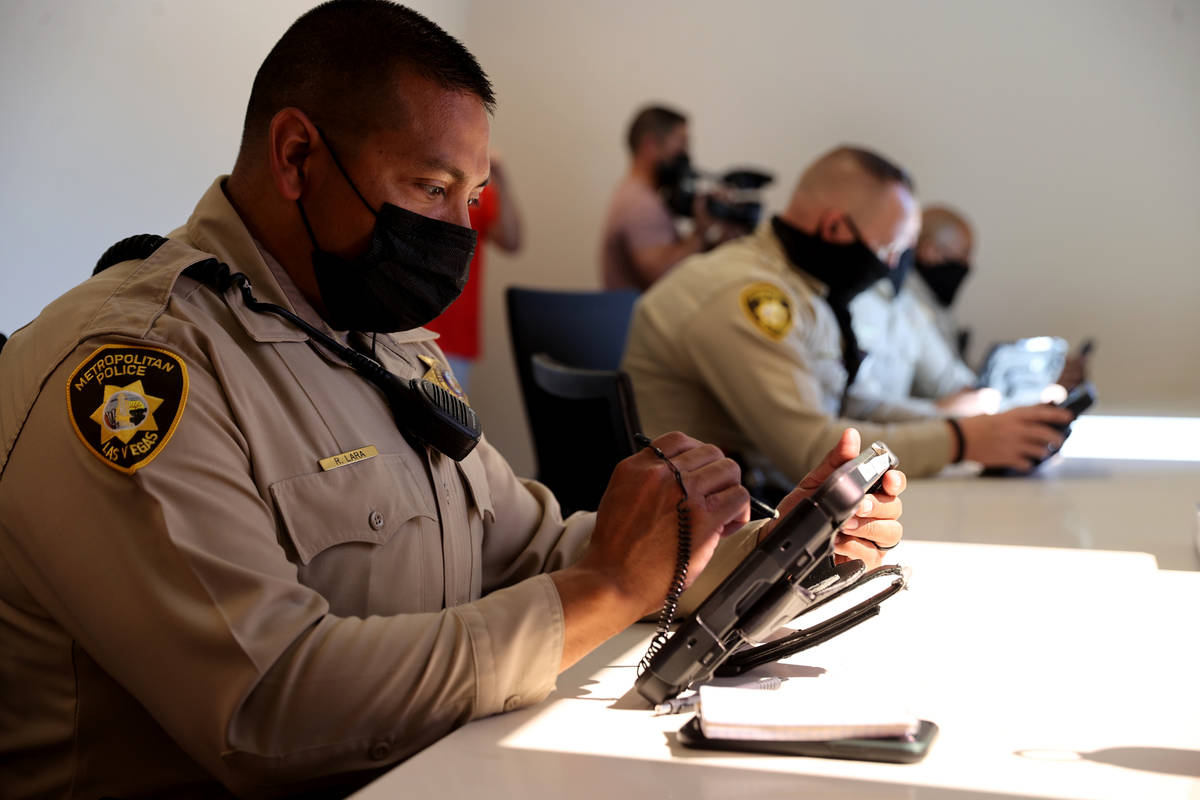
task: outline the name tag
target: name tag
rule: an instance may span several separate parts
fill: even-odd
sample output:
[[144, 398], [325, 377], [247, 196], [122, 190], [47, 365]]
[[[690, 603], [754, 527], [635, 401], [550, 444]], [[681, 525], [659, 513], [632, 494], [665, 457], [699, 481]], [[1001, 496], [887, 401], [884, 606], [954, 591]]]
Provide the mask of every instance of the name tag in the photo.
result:
[[378, 450], [374, 445], [361, 448], [331, 456], [320, 460], [319, 463], [323, 471], [327, 471], [369, 459], [378, 455]]

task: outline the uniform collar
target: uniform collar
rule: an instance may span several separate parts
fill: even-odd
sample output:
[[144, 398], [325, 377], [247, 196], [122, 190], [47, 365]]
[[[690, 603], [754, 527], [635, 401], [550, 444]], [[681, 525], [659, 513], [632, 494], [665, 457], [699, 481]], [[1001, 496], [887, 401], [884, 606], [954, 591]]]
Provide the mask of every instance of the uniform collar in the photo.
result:
[[[194, 247], [215, 256], [234, 272], [242, 272], [251, 281], [256, 299], [284, 307], [322, 330], [345, 341], [345, 332], [333, 332], [307, 301], [281, 264], [254, 239], [226, 195], [223, 187], [228, 176], [219, 176], [201, 198], [184, 228], [186, 237]], [[274, 315], [254, 312], [245, 307], [240, 298], [229, 303], [232, 313], [251, 338], [258, 342], [299, 342], [308, 340], [308, 335], [289, 322]], [[398, 344], [436, 339], [438, 335], [423, 327], [378, 337], [381, 342], [389, 339]]]
[[813, 293], [823, 297], [827, 296], [829, 290], [826, 284], [797, 265], [792, 263], [788, 257], [782, 243], [774, 231], [769, 219], [761, 223], [754, 234], [760, 247], [764, 250], [770, 261], [777, 268], [780, 273], [798, 277]]

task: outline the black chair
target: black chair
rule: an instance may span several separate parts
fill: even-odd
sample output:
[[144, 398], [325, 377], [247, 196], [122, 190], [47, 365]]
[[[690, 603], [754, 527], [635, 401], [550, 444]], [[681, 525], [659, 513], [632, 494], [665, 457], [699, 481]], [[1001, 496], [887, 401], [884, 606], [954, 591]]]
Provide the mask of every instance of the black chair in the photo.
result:
[[541, 479], [556, 495], [565, 513], [596, 509], [617, 463], [637, 450], [634, 437], [639, 425], [631, 384], [627, 375], [617, 370], [580, 369], [564, 365], [540, 352], [533, 356], [530, 363], [534, 384], [544, 395], [539, 415], [530, 422], [538, 448]]
[[557, 425], [565, 420], [556, 419], [558, 405], [550, 402], [550, 395], [536, 384], [533, 376], [532, 357], [540, 352], [562, 365], [582, 369], [617, 371], [624, 348], [634, 304], [639, 294], [634, 290], [604, 291], [561, 291], [510, 287], [506, 294], [511, 339], [525, 411], [533, 437], [538, 479], [548, 483], [554, 479], [552, 465], [556, 463], [556, 439], [566, 435]]

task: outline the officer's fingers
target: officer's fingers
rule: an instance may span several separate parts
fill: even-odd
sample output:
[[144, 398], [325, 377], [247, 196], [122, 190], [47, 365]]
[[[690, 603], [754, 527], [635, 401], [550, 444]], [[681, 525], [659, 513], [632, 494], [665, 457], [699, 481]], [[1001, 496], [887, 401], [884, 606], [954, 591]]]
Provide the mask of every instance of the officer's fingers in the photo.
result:
[[685, 471], [685, 484], [688, 488], [689, 495], [700, 498], [721, 492], [733, 486], [740, 485], [741, 476], [740, 467], [731, 459], [721, 457], [702, 465], [697, 469]]
[[652, 444], [660, 450], [667, 458], [672, 458], [703, 443], [679, 431], [673, 431], [653, 439]]
[[905, 491], [907, 484], [907, 479], [905, 473], [899, 470], [892, 469], [886, 472], [882, 478], [881, 485], [882, 493], [893, 496], [898, 496]]
[[1035, 461], [1043, 460], [1062, 442], [1047, 441], [1040, 436], [1036, 437], [1024, 438], [1010, 442], [1007, 449], [1010, 459], [1031, 459]]
[[[1018, 451], [1010, 452], [994, 460], [994, 465], [1001, 467], [1008, 467], [1023, 471], [1029, 471], [1035, 466], [1035, 462], [1041, 460], [1046, 456], [1047, 452], [1044, 448], [1034, 448], [1034, 451], [1027, 456]], [[991, 461], [988, 465], [992, 465]]]
[[1061, 432], [1054, 428], [1044, 425], [1037, 425], [1029, 426], [1024, 432], [1024, 442], [1038, 444], [1044, 447], [1051, 446], [1060, 447], [1064, 438]]
[[739, 484], [705, 496], [700, 504], [698, 529], [715, 531], [722, 536], [731, 533], [747, 523], [750, 517], [749, 500], [750, 495], [744, 487]]
[[821, 464], [805, 476], [798, 486], [799, 489], [814, 490], [820, 486], [838, 466], [856, 457], [859, 453], [861, 445], [861, 437], [856, 428], [847, 428], [843, 432], [837, 443], [826, 455]]
[[1070, 423], [1074, 418], [1074, 414], [1068, 410], [1051, 404], [1040, 404], [1014, 410], [1019, 412], [1019, 417], [1023, 420], [1031, 423], [1064, 424]]
[[855, 514], [849, 519], [844, 527], [851, 530], [851, 522], [856, 527], [872, 519], [898, 519], [902, 511], [902, 502], [900, 498], [889, 495], [876, 494], [865, 497]]
[[[677, 468], [686, 475], [694, 471], [700, 470], [707, 466], [720, 461], [727, 460], [722, 450], [714, 445], [697, 442], [695, 446], [682, 452], [671, 458]], [[740, 480], [740, 468], [736, 479]], [[736, 462], [729, 462], [736, 467]]]
[[843, 559], [861, 559], [869, 569], [881, 565], [884, 555], [874, 544], [866, 540], [855, 537], [840, 534], [835, 541], [835, 554]]
[[843, 530], [850, 531], [865, 525], [873, 519], [898, 519], [902, 512], [902, 502], [897, 496], [878, 492], [864, 497], [854, 514], [843, 525]]
[[846, 520], [842, 527], [842, 531], [853, 531], [858, 534], [859, 530], [874, 520], [894, 520], [900, 517], [902, 510], [901, 501], [897, 498], [892, 498], [886, 502], [873, 504], [868, 512], [860, 512]]
[[895, 519], [880, 519], [878, 520], [866, 520], [850, 534], [844, 533], [839, 534], [851, 539], [867, 541], [884, 548], [891, 547], [898, 543], [902, 537], [904, 527]]

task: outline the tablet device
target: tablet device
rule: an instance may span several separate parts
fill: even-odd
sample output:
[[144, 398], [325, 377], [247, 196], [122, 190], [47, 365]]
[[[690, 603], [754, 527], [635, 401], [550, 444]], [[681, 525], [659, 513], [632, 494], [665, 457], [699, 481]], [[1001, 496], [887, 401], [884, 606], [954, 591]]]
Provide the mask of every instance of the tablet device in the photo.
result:
[[1003, 408], [1041, 403], [1042, 392], [1057, 380], [1066, 361], [1068, 346], [1066, 340], [1058, 337], [1040, 336], [995, 344], [989, 353], [979, 374], [978, 388], [992, 388], [1001, 393]]
[[707, 678], [740, 647], [764, 642], [766, 637], [823, 597], [805, 580], [832, 555], [834, 536], [854, 512], [865, 495], [874, 490], [885, 472], [900, 463], [883, 442], [875, 442], [858, 456], [837, 468], [812, 496], [799, 502], [722, 582], [670, 638], [648, 656], [647, 666], [634, 683], [637, 691], [654, 705]]

